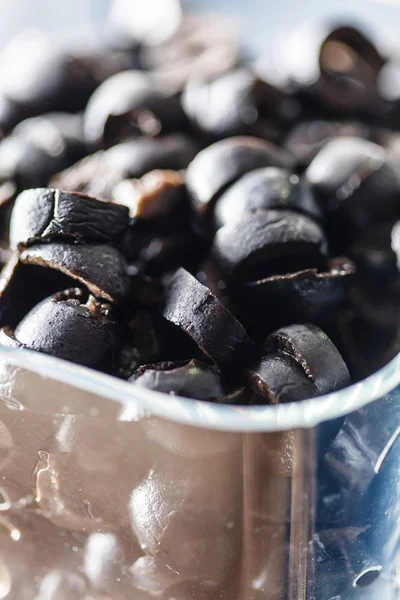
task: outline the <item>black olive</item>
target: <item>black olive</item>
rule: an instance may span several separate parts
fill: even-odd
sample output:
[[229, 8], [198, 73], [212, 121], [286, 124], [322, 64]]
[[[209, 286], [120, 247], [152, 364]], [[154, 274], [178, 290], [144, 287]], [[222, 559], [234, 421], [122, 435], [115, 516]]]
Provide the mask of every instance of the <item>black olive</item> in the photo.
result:
[[289, 167], [292, 161], [289, 155], [269, 142], [256, 138], [243, 136], [230, 138], [215, 143], [199, 153], [190, 164], [186, 173], [186, 182], [192, 198], [194, 208], [201, 213], [205, 212], [228, 186], [236, 181], [243, 175], [253, 170], [270, 166]]
[[286, 138], [284, 146], [295, 157], [297, 166], [301, 168], [307, 168], [311, 162], [322, 148], [330, 141], [338, 137], [358, 137], [368, 139], [371, 134], [370, 130], [367, 125], [356, 122], [344, 122], [317, 120], [308, 121], [302, 122], [295, 126]]
[[45, 267], [62, 273], [86, 286], [95, 297], [112, 302], [122, 301], [129, 292], [129, 283], [125, 262], [121, 254], [114, 247], [103, 245], [93, 245], [89, 244], [79, 245], [52, 242], [45, 244], [38, 244], [24, 250], [20, 256], [20, 261], [25, 264]]
[[127, 229], [129, 221], [129, 212], [127, 208], [119, 205], [101, 201], [79, 193], [72, 193], [46, 188], [25, 190], [18, 197], [15, 203], [10, 222], [10, 244], [12, 248], [21, 248], [37, 242], [56, 240], [84, 241], [104, 243], [110, 243], [118, 238]]
[[192, 338], [206, 356], [216, 363], [225, 367], [230, 364], [240, 361], [241, 357], [245, 357], [251, 351], [251, 342], [247, 335], [245, 330], [239, 322], [222, 304], [211, 292], [184, 269], [180, 267], [166, 284], [165, 297], [165, 303], [163, 314], [165, 318]]
[[350, 378], [348, 370], [338, 350], [326, 334], [317, 326], [310, 324], [288, 326], [280, 329], [269, 336], [267, 340], [267, 348], [284, 352], [290, 356], [300, 365], [304, 372], [315, 384], [320, 394], [324, 394], [338, 390], [350, 384]]
[[161, 392], [181, 396], [202, 400], [216, 400], [220, 397], [224, 396], [225, 392], [220, 375], [216, 368], [196, 360], [191, 360], [184, 363], [159, 363], [140, 367], [129, 380], [136, 385]]
[[54, 112], [35, 117], [28, 118], [18, 124], [13, 131], [13, 135], [20, 137], [36, 146], [41, 147], [51, 155], [57, 156], [62, 156], [65, 168], [84, 157], [87, 151], [83, 133], [82, 117], [77, 114], [73, 114], [58, 112]]
[[116, 325], [110, 316], [110, 308], [99, 303], [91, 297], [85, 302], [82, 290], [76, 289], [58, 293], [37, 305], [19, 324], [15, 330], [14, 338], [26, 348], [55, 356], [82, 365], [101, 370], [112, 371], [114, 364], [117, 345], [117, 336]]
[[397, 208], [400, 191], [400, 170], [388, 160], [387, 154], [383, 148], [371, 142], [353, 137], [343, 137], [331, 141], [319, 152], [306, 171], [306, 178], [312, 185], [324, 207], [329, 213], [337, 213], [345, 223], [361, 229], [375, 220], [384, 216]]
[[241, 219], [229, 223], [217, 231], [211, 250], [211, 255], [219, 266], [226, 277], [233, 282], [238, 283], [248, 282], [275, 275], [290, 273], [310, 268], [317, 268], [324, 265], [324, 258], [327, 252], [325, 236], [320, 226], [308, 217], [290, 211], [258, 210], [251, 213], [245, 213]]
[[184, 135], [177, 134], [157, 138], [143, 137], [117, 145], [106, 151], [100, 151], [83, 159], [68, 169], [60, 173], [51, 180], [50, 186], [64, 190], [84, 192], [96, 197], [109, 201], [116, 185], [123, 180], [131, 178], [139, 178], [150, 171], [158, 169], [171, 170], [180, 170], [186, 168], [197, 152], [196, 143], [190, 138]]
[[108, 147], [140, 135], [147, 135], [156, 136], [162, 133], [177, 131], [183, 127], [183, 113], [178, 101], [175, 97], [168, 96], [155, 87], [148, 76], [142, 71], [124, 71], [109, 78], [97, 88], [87, 105], [84, 117], [84, 129], [86, 138], [89, 144], [95, 147]]
[[249, 384], [253, 392], [259, 400], [260, 403], [272, 404], [276, 404], [299, 401], [317, 396], [319, 392], [317, 387], [307, 376], [293, 358], [282, 352], [277, 352], [268, 354], [248, 369], [247, 374]]
[[351, 260], [343, 257], [329, 260], [327, 270], [321, 272], [316, 269], [309, 269], [299, 272], [273, 276], [249, 283], [241, 291], [241, 298], [243, 305], [243, 315], [247, 315], [254, 329], [265, 333], [266, 329], [278, 321], [282, 324], [297, 322], [310, 322], [318, 324], [331, 322], [334, 315], [342, 306], [348, 294], [349, 288], [355, 277], [356, 269]]
[[247, 212], [251, 212], [257, 209], [282, 209], [298, 211], [318, 219], [321, 218], [321, 210], [315, 199], [309, 183], [301, 180], [298, 176], [285, 170], [274, 167], [254, 170], [242, 177], [225, 192], [216, 202], [214, 210], [214, 218], [217, 227], [221, 227], [231, 221], [238, 220]]
[[278, 141], [289, 122], [297, 116], [296, 103], [280, 89], [264, 81], [248, 68], [241, 68], [229, 72], [210, 82], [189, 81], [183, 93], [182, 104], [193, 125], [200, 131], [215, 138], [221, 138], [239, 135], [253, 135], [271, 140]]
[[60, 45], [56, 45], [52, 39], [41, 33], [31, 31], [27, 31], [18, 35], [9, 42], [0, 55], [0, 77], [2, 84], [2, 91], [6, 97], [20, 106], [27, 117], [36, 115], [51, 110], [65, 110], [74, 112], [82, 109], [96, 85], [78, 59], [63, 49]]

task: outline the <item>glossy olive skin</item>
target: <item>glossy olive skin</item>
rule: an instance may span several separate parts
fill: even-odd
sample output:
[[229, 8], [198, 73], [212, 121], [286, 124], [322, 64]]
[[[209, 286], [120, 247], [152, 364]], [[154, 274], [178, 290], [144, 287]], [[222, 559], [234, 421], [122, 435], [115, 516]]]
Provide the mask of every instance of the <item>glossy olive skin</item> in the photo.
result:
[[259, 168], [271, 166], [288, 167], [292, 164], [292, 157], [274, 145], [270, 143], [255, 137], [237, 136], [217, 142], [200, 152], [189, 165], [186, 174], [186, 181], [194, 209], [202, 214], [209, 210], [218, 196], [230, 185], [239, 179], [242, 175]]
[[100, 151], [88, 156], [68, 169], [57, 174], [50, 183], [53, 187], [68, 191], [79, 191], [107, 201], [111, 200], [114, 187], [123, 180], [131, 178], [139, 178], [147, 173], [156, 169], [167, 169], [178, 170], [185, 169], [196, 154], [198, 150], [196, 142], [188, 136], [179, 134], [173, 134], [156, 138], [148, 137], [141, 137], [128, 142], [121, 143], [105, 151]]
[[298, 211], [319, 220], [322, 216], [322, 212], [308, 183], [289, 171], [275, 167], [269, 167], [262, 169], [256, 169], [243, 176], [224, 193], [217, 200], [214, 207], [214, 221], [217, 228], [221, 227], [231, 221], [239, 220], [245, 213], [254, 211], [258, 209], [277, 209]]
[[252, 135], [270, 140], [278, 141], [292, 119], [296, 117], [300, 109], [294, 100], [282, 90], [257, 76], [250, 68], [243, 67], [231, 71], [212, 81], [201, 82], [189, 80], [182, 97], [182, 104], [185, 111], [192, 123], [199, 131], [216, 139], [239, 135]]
[[0, 54], [0, 75], [4, 95], [21, 107], [26, 117], [33, 116], [47, 111], [60, 110], [67, 110], [71, 112], [82, 110], [95, 87], [96, 83], [86, 69], [81, 59], [70, 50], [66, 50], [45, 35], [34, 31], [27, 30], [13, 38]]
[[86, 139], [89, 145], [95, 148], [101, 147], [106, 148], [138, 135], [156, 135], [180, 130], [184, 123], [184, 115], [176, 98], [164, 94], [153, 85], [149, 77], [140, 71], [124, 71], [109, 78], [97, 88], [87, 105], [84, 117], [84, 129]]
[[51, 154], [62, 155], [65, 168], [84, 157], [87, 152], [86, 143], [84, 139], [82, 117], [78, 114], [73, 114], [65, 112], [51, 112], [38, 116], [29, 118], [22, 121], [14, 128], [13, 134], [26, 140], [37, 146], [45, 148]]
[[400, 170], [388, 159], [388, 155], [383, 148], [371, 142], [353, 137], [343, 137], [330, 141], [317, 155], [308, 168], [305, 175], [316, 193], [328, 214], [338, 216], [344, 224], [359, 229], [365, 228], [368, 224], [393, 212], [397, 208], [400, 189]]
[[85, 366], [100, 370], [112, 371], [114, 364], [117, 342], [117, 335], [116, 324], [109, 318], [106, 308], [103, 312], [100, 304], [87, 302], [87, 304], [81, 303], [80, 292], [71, 294], [67, 291], [65, 300], [62, 293], [45, 300], [34, 308], [21, 322], [15, 330], [15, 339], [27, 348], [55, 356]]
[[234, 284], [239, 285], [273, 275], [290, 273], [322, 265], [327, 252], [326, 240], [323, 230], [316, 222], [305, 216], [291, 211], [275, 210], [258, 210], [250, 213], [245, 213], [240, 220], [231, 222], [218, 230], [215, 236], [211, 250], [211, 255], [228, 280]]

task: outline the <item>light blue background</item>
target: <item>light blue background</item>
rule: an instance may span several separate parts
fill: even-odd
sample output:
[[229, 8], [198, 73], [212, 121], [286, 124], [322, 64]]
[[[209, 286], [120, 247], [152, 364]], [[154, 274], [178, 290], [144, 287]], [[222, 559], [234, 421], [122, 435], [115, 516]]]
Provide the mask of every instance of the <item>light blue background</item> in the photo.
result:
[[[259, 50], [268, 51], [276, 35], [284, 33], [302, 21], [322, 17], [331, 17], [337, 20], [357, 20], [378, 30], [385, 41], [398, 37], [398, 26], [400, 22], [400, 0], [336, 0], [332, 2], [321, 0], [228, 0], [186, 0], [185, 4], [189, 7], [198, 9], [210, 8], [228, 12], [234, 17], [243, 38], [248, 41]], [[110, 0], [0, 0], [0, 40], [4, 42], [20, 30], [28, 27], [49, 29], [56, 32], [74, 31], [83, 35], [91, 31], [100, 31], [105, 20]]]

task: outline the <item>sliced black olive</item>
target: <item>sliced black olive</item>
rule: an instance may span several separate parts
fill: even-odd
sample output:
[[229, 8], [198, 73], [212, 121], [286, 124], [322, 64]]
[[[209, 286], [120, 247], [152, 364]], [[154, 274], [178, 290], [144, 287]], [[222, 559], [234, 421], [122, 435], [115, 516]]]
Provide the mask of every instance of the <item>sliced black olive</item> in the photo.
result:
[[[355, 264], [347, 258], [339, 258], [328, 261], [328, 270], [320, 272], [315, 269], [310, 269], [298, 272], [272, 276], [258, 281], [251, 282], [241, 291], [245, 309], [255, 328], [263, 331], [263, 322], [267, 326], [279, 319], [281, 323], [306, 322], [320, 323], [329, 322], [335, 313], [342, 305], [345, 299], [356, 272]], [[269, 310], [265, 311], [268, 305]], [[266, 318], [270, 315], [271, 319]]]
[[18, 124], [13, 131], [13, 135], [24, 139], [34, 145], [43, 148], [51, 155], [62, 156], [65, 168], [86, 156], [87, 150], [83, 134], [82, 117], [77, 114], [73, 114], [58, 112], [54, 112], [26, 119]]
[[371, 142], [351, 137], [343, 137], [331, 141], [322, 149], [311, 163], [306, 172], [306, 177], [313, 187], [327, 211], [331, 213], [339, 213], [346, 223], [362, 229], [368, 224], [398, 208], [400, 188], [400, 170], [393, 165], [387, 158], [387, 154], [383, 148]]
[[239, 361], [241, 357], [245, 357], [251, 350], [251, 342], [247, 335], [245, 330], [239, 322], [221, 303], [211, 292], [184, 269], [180, 267], [166, 284], [165, 297], [165, 305], [162, 313], [166, 319], [192, 338], [206, 356], [216, 363], [224, 366]]
[[289, 85], [296, 90], [309, 105], [311, 100], [315, 103], [314, 110], [323, 106], [339, 114], [352, 115], [359, 111], [367, 116], [375, 116], [387, 106], [381, 102], [377, 92], [377, 77], [385, 61], [368, 37], [354, 27], [343, 25], [330, 30], [325, 23], [318, 24], [312, 23], [301, 27], [285, 36], [282, 45], [278, 67], [282, 70]]
[[296, 175], [285, 170], [273, 167], [268, 167], [264, 169], [257, 169], [243, 176], [224, 193], [216, 202], [214, 209], [215, 226], [220, 227], [232, 221], [240, 219], [247, 212], [251, 212], [257, 209], [282, 209], [298, 211], [318, 219], [322, 216], [321, 210], [315, 198], [308, 182], [303, 181]]
[[225, 395], [224, 389], [220, 375], [216, 368], [196, 360], [192, 360], [184, 363], [159, 363], [140, 367], [129, 380], [136, 385], [161, 392], [174, 395], [188, 397], [200, 400], [215, 400]]
[[176, 98], [164, 94], [153, 85], [150, 79], [144, 72], [131, 70], [122, 72], [112, 76], [98, 87], [87, 104], [84, 117], [84, 128], [87, 142], [95, 147], [109, 147], [137, 135], [147, 135], [156, 136], [160, 134], [179, 130], [183, 122], [183, 113]]
[[247, 374], [249, 384], [251, 389], [258, 399], [260, 403], [273, 404], [277, 404], [304, 400], [318, 395], [319, 391], [317, 387], [307, 376], [293, 358], [282, 352], [269, 353], [248, 369]]
[[223, 138], [238, 135], [253, 135], [271, 140], [278, 140], [290, 119], [296, 116], [296, 105], [292, 106], [289, 98], [283, 91], [261, 79], [248, 68], [241, 68], [229, 72], [210, 82], [189, 81], [182, 98], [182, 104], [188, 116], [197, 129], [216, 138]]
[[275, 275], [290, 273], [310, 268], [317, 268], [323, 265], [324, 260], [327, 250], [325, 236], [320, 226], [308, 217], [290, 211], [258, 210], [251, 213], [244, 214], [240, 220], [229, 223], [217, 231], [211, 250], [211, 254], [227, 278], [235, 282], [248, 282]]
[[19, 105], [23, 110], [26, 116], [33, 116], [51, 110], [65, 110], [73, 112], [83, 109], [96, 84], [83, 67], [79, 60], [59, 45], [50, 37], [38, 32], [28, 30], [14, 37], [3, 50], [0, 56], [0, 77], [2, 84], [2, 90], [5, 96]]
[[253, 170], [270, 166], [289, 167], [292, 161], [288, 154], [267, 141], [256, 138], [243, 136], [230, 138], [215, 143], [199, 153], [190, 164], [186, 173], [186, 182], [192, 198], [194, 208], [201, 213], [205, 212], [222, 192], [231, 184], [238, 180], [241, 176]]
[[57, 294], [45, 300], [32, 309], [20, 323], [15, 330], [14, 338], [26, 348], [48, 354], [86, 366], [101, 370], [112, 371], [114, 363], [117, 343], [116, 325], [110, 316], [110, 308], [99, 303], [91, 296], [86, 303], [82, 290], [76, 289]]
[[39, 146], [21, 136], [12, 135], [0, 141], [0, 183], [13, 182], [18, 189], [22, 189], [46, 185], [50, 177], [66, 166], [63, 151], [59, 154], [50, 154], [43, 146]]
[[324, 394], [338, 390], [350, 384], [350, 376], [347, 368], [338, 350], [326, 334], [317, 326], [310, 324], [288, 326], [280, 329], [269, 336], [267, 340], [267, 348], [284, 352], [294, 359], [301, 367], [306, 375], [314, 382], [320, 394]]
[[23, 264], [36, 265], [60, 271], [72, 279], [76, 280], [88, 288], [93, 295], [97, 298], [113, 302], [121, 301], [127, 294], [129, 290], [129, 282], [124, 259], [118, 250], [110, 246], [102, 245], [77, 245], [62, 243], [48, 243], [35, 245], [24, 250], [21, 254], [20, 259]]
[[71, 193], [49, 188], [40, 188], [23, 191], [18, 197], [13, 208], [10, 226], [10, 244], [12, 248], [23, 247], [39, 241], [62, 240], [91, 241], [95, 242], [110, 243], [119, 237], [127, 229], [129, 221], [129, 212], [127, 208], [119, 205], [101, 201], [79, 193]]
[[366, 125], [355, 122], [342, 122], [318, 120], [314, 120], [300, 123], [294, 127], [287, 137], [284, 145], [295, 158], [298, 167], [302, 168], [306, 168], [324, 146], [333, 139], [339, 137], [358, 137], [368, 139], [370, 135], [370, 130]]
[[84, 192], [95, 197], [109, 201], [112, 197], [113, 190], [118, 183], [125, 179], [141, 177], [150, 171], [158, 169], [179, 170], [186, 168], [197, 152], [197, 144], [187, 136], [175, 134], [158, 138], [143, 137], [117, 145], [106, 151], [100, 151], [85, 158], [56, 176], [50, 182], [51, 186], [63, 190]]

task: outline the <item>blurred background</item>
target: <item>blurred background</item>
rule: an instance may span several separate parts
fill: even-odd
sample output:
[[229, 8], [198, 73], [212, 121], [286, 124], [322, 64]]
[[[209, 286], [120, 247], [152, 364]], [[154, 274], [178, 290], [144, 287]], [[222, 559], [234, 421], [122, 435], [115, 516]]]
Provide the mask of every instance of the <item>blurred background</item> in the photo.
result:
[[[282, 0], [278, 3], [267, 0], [184, 0], [183, 5], [191, 9], [217, 10], [231, 15], [243, 40], [256, 51], [268, 49], [278, 33], [284, 34], [300, 22], [312, 19], [327, 18], [337, 21], [350, 20], [365, 23], [366, 27], [373, 25], [380, 32], [384, 31], [382, 43], [395, 43], [396, 39], [400, 4], [399, 0], [334, 0], [327, 2], [319, 0], [308, 0], [304, 2], [297, 0]], [[71, 33], [91, 35], [101, 33], [113, 0], [70, 0], [66, 2], [54, 2], [54, 0], [0, 0], [0, 38], [2, 45], [19, 31], [26, 28], [46, 29], [60, 34]], [[134, 10], [144, 0], [129, 0]]]

